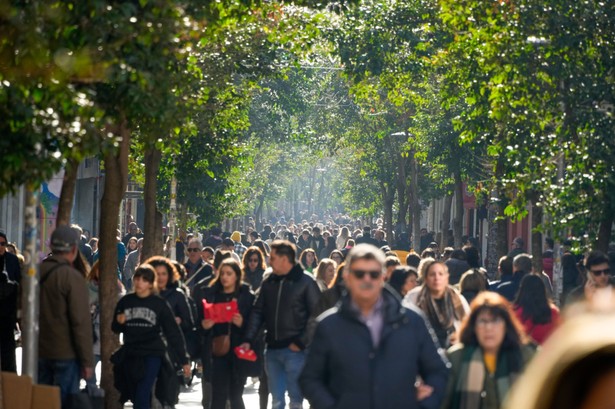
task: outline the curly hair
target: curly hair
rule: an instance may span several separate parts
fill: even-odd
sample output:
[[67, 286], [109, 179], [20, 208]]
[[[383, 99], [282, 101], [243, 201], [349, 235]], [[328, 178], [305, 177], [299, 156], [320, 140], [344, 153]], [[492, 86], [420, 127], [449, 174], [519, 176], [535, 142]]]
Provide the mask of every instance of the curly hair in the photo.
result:
[[169, 277], [167, 286], [175, 285], [180, 279], [180, 275], [170, 259], [160, 256], [154, 256], [147, 259], [144, 263], [150, 265], [155, 268], [159, 266], [164, 266], [166, 269]]

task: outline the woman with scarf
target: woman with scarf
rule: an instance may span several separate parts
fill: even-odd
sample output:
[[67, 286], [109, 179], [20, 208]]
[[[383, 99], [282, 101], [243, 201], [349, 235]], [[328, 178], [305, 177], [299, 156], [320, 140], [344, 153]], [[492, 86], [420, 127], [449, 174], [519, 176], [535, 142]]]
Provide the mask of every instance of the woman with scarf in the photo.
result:
[[464, 322], [460, 332], [460, 343], [450, 348], [448, 354], [451, 365], [451, 370], [443, 403], [440, 409], [499, 409], [511, 387], [533, 355], [535, 350], [531, 344], [527, 343], [525, 334], [508, 301], [498, 294], [491, 292], [481, 292], [472, 303], [470, 315]]
[[455, 343], [457, 339], [457, 331], [469, 311], [469, 307], [467, 301], [456, 289], [449, 285], [449, 273], [446, 264], [433, 259], [423, 260], [420, 271], [424, 272], [423, 279], [424, 283], [422, 287], [416, 288], [406, 295], [404, 302], [414, 304], [424, 312], [429, 323], [432, 327], [442, 348], [446, 349]]

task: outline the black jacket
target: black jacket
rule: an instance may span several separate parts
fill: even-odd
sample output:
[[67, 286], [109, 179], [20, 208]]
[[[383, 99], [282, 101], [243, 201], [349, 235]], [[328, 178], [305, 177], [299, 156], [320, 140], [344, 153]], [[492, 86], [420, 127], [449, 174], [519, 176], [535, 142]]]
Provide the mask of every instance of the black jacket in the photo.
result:
[[263, 275], [265, 271], [259, 268], [254, 271], [249, 271], [246, 267], [244, 270], [244, 279], [251, 287], [254, 292], [259, 289], [263, 279]]
[[5, 283], [14, 282], [9, 284], [13, 290], [1, 296], [6, 298], [0, 298], [0, 316], [4, 320], [15, 322], [17, 318], [18, 302], [21, 279], [22, 278], [19, 260], [15, 255], [6, 251], [3, 257], [0, 257], [0, 275], [5, 268], [8, 276], [4, 275], [0, 277]]
[[194, 329], [196, 324], [196, 317], [194, 317], [189, 303], [186, 294], [175, 285], [173, 285], [160, 292], [160, 296], [168, 302], [175, 316], [181, 318], [180, 327], [184, 334]]
[[287, 275], [281, 276], [274, 274], [269, 275], [262, 283], [249, 320], [245, 335], [246, 341], [252, 343], [255, 339], [261, 326], [265, 325], [267, 331], [266, 342], [269, 348], [286, 348], [292, 343], [303, 349], [310, 343], [307, 328], [308, 320], [315, 309], [321, 293], [316, 282], [312, 276], [304, 272], [300, 265], [296, 264]]
[[522, 278], [527, 274], [523, 272], [519, 271], [514, 273], [510, 281], [504, 281], [499, 284], [494, 290], [496, 292], [506, 298], [508, 301], [513, 302], [519, 289]]
[[453, 258], [449, 258], [445, 263], [448, 268], [449, 272], [449, 284], [454, 285], [459, 283], [462, 275], [467, 271], [471, 269], [467, 261]]
[[[244, 318], [244, 324], [241, 329], [231, 324], [231, 348], [240, 345], [243, 341], [243, 335], [245, 331], [247, 320], [250, 314], [254, 300], [254, 296], [248, 284], [242, 284], [234, 298], [236, 299], [239, 312]], [[203, 289], [203, 294], [198, 296], [199, 302], [198, 306], [199, 322], [204, 319], [203, 299], [209, 303], [224, 302], [222, 299], [221, 286], [215, 285]], [[209, 330], [205, 330], [199, 325], [203, 335], [207, 338], [214, 336], [228, 334], [229, 323], [216, 324]]]
[[[344, 295], [341, 303], [321, 316], [299, 381], [302, 392], [314, 409], [393, 409], [438, 408], [442, 399], [448, 376], [448, 371], [444, 358], [438, 354], [433, 336], [428, 330], [423, 317], [417, 312], [402, 307], [398, 298], [386, 290], [382, 292], [384, 299], [384, 325], [379, 346], [374, 348], [369, 330], [350, 306], [350, 296]], [[434, 389], [430, 397], [418, 403], [414, 384], [418, 375]]]

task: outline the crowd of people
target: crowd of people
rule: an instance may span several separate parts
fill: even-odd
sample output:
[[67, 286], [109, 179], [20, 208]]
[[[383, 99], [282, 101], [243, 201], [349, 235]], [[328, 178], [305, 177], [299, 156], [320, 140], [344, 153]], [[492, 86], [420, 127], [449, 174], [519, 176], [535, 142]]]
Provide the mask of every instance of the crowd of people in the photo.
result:
[[[225, 232], [215, 227], [204, 237], [190, 234], [175, 243], [177, 261], [170, 259], [171, 242], [167, 242], [164, 255], [141, 259], [143, 235], [134, 222], [123, 237], [118, 233], [117, 304], [111, 329], [122, 336], [123, 344], [113, 356], [115, 383], [123, 402], [131, 401], [136, 409], [149, 408], [153, 394], [164, 407], [172, 407], [180, 400], [182, 388], [196, 376], [201, 378], [203, 409], [243, 409], [243, 388], [249, 378], [259, 379], [260, 408], [283, 409], [288, 396], [291, 409], [301, 408], [306, 398], [313, 409], [344, 408], [503, 408], [517, 380], [564, 320], [553, 298], [551, 241], [547, 241], [542, 270], [535, 268], [521, 238], [514, 239], [510, 253], [500, 259], [497, 274], [487, 274], [474, 240], [467, 240], [463, 248], [440, 248], [427, 233], [418, 240], [415, 252], [405, 235], [393, 245], [387, 242], [385, 232], [379, 227], [298, 222], [268, 224], [258, 233], [252, 224], [244, 231]], [[94, 368], [100, 360], [100, 311], [98, 291], [99, 274], [97, 240], [89, 240], [78, 226], [59, 226], [50, 237], [51, 253], [40, 266], [41, 310], [39, 351], [39, 382], [60, 386], [64, 406], [79, 392], [80, 378], [94, 389], [97, 384]], [[569, 251], [563, 255], [563, 293], [560, 306], [594, 299], [596, 294], [611, 290], [610, 260], [603, 252], [591, 251], [581, 260]], [[7, 236], [0, 232], [0, 300], [2, 304], [2, 370], [15, 371], [15, 330], [21, 272], [18, 255], [9, 252]]]

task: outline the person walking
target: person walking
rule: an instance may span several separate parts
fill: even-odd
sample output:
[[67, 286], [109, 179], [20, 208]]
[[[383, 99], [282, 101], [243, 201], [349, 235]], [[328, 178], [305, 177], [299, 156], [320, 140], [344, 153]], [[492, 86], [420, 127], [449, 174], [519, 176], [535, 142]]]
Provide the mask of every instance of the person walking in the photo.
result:
[[260, 249], [254, 246], [248, 248], [244, 254], [243, 261], [243, 267], [244, 279], [251, 287], [255, 291], [260, 288], [266, 268], [264, 256]]
[[59, 226], [52, 232], [50, 246], [53, 253], [40, 264], [40, 296], [38, 381], [42, 384], [59, 386], [63, 408], [67, 405], [71, 395], [78, 393], [80, 378], [87, 379], [91, 378], [94, 364], [93, 347], [93, 329], [91, 320], [88, 288], [84, 275], [71, 266], [79, 254], [80, 235], [78, 231], [68, 226]]
[[250, 349], [250, 345], [254, 342], [262, 325], [267, 329], [265, 360], [268, 377], [269, 389], [272, 395], [272, 409], [283, 409], [285, 405], [285, 394], [288, 390], [291, 409], [302, 408], [303, 396], [298, 384], [298, 378], [305, 360], [305, 351], [310, 342], [307, 329], [308, 320], [315, 309], [320, 296], [320, 291], [313, 277], [307, 274], [296, 261], [296, 247], [288, 241], [278, 240], [271, 244], [270, 262], [273, 272], [263, 281], [247, 324], [245, 338], [246, 342], [242, 345], [242, 349]]
[[426, 317], [433, 328], [441, 346], [446, 349], [457, 341], [457, 332], [463, 320], [469, 311], [469, 306], [465, 299], [456, 289], [449, 285], [449, 275], [447, 265], [443, 262], [427, 259], [421, 265], [421, 269], [425, 274], [421, 274], [424, 280], [424, 285], [409, 292], [404, 299], [405, 306], [412, 304], [416, 305], [425, 313]]
[[18, 304], [20, 296], [21, 269], [19, 260], [17, 256], [7, 251], [8, 241], [5, 233], [0, 232], [0, 276], [0, 354], [1, 370], [14, 373], [17, 369], [15, 351], [16, 351], [15, 332], [17, 324], [17, 312], [19, 308]]
[[[411, 310], [402, 307], [398, 296], [384, 288], [384, 256], [380, 250], [368, 244], [361, 244], [352, 249], [348, 256], [343, 274], [348, 292], [337, 306], [320, 316], [300, 380], [301, 389], [313, 409], [393, 409], [438, 408], [442, 399], [448, 373], [445, 362], [438, 353], [436, 344], [416, 306]], [[423, 383], [416, 389], [412, 387], [417, 382], [417, 376], [421, 377]]]
[[511, 306], [503, 296], [493, 292], [482, 292], [473, 301], [470, 313], [460, 331], [460, 343], [448, 349], [448, 355], [451, 365], [451, 373], [441, 409], [468, 409], [472, 408], [499, 409], [511, 387], [533, 355], [535, 348], [528, 344], [523, 328], [516, 318]]
[[247, 365], [235, 355], [234, 350], [242, 341], [245, 328], [244, 317], [248, 317], [252, 308], [254, 296], [249, 286], [241, 280], [243, 275], [239, 263], [232, 259], [226, 259], [221, 263], [217, 277], [213, 280], [204, 295], [205, 301], [213, 305], [217, 304], [235, 302], [237, 303], [237, 310], [229, 322], [218, 322], [203, 314], [201, 324], [210, 347], [208, 350], [211, 354], [212, 370], [212, 394], [211, 409], [224, 409], [228, 400], [230, 404], [230, 409], [244, 409], [245, 407], [242, 396], [248, 374], [246, 371]]
[[115, 386], [121, 394], [121, 403], [132, 400], [134, 409], [150, 409], [151, 393], [157, 378], [156, 397], [163, 405], [174, 405], [177, 401], [179, 386], [176, 367], [182, 367], [184, 376], [189, 377], [191, 373], [185, 342], [179, 326], [168, 303], [157, 294], [156, 271], [151, 265], [144, 263], [137, 268], [133, 277], [134, 292], [125, 296], [118, 301], [115, 311], [112, 329], [117, 334], [123, 333], [123, 345], [113, 356]]
[[180, 286], [180, 275], [175, 266], [169, 259], [159, 256], [153, 256], [146, 260], [145, 263], [153, 266], [156, 271], [157, 287], [160, 295], [170, 306], [174, 314], [175, 320], [180, 327], [186, 343], [187, 351], [190, 357], [196, 359], [198, 354], [198, 339], [196, 333], [197, 318], [192, 308], [187, 294]]
[[558, 308], [548, 299], [545, 287], [541, 278], [536, 275], [527, 275], [522, 279], [521, 284], [514, 303], [514, 310], [518, 319], [522, 324], [526, 333], [535, 341], [539, 344], [543, 344], [559, 324], [560, 318]]

